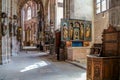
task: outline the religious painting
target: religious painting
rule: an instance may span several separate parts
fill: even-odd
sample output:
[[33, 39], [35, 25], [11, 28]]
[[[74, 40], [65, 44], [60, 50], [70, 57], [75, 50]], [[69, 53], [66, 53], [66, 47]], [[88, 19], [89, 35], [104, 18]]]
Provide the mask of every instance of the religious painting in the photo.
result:
[[74, 32], [73, 28], [77, 27], [78, 29], [79, 27], [79, 40], [82, 41], [84, 40], [84, 20], [72, 19], [70, 19], [69, 22], [69, 34], [70, 40], [76, 40], [72, 38], [74, 38]]
[[80, 40], [84, 40], [84, 21], [80, 21], [80, 34], [79, 37], [80, 35]]
[[78, 42], [79, 38], [79, 33], [80, 35], [79, 31], [79, 27], [74, 27], [73, 30], [73, 40], [77, 40]]
[[73, 40], [73, 30], [74, 24], [74, 20], [69, 20], [69, 36], [70, 40]]
[[75, 21], [74, 23], [74, 27], [80, 28], [80, 25], [79, 21]]
[[63, 41], [66, 40], [64, 41], [69, 40], [69, 29], [68, 20], [64, 19], [62, 19], [61, 22], [61, 40]]
[[66, 41], [71, 40], [72, 42], [76, 41], [80, 41], [83, 42], [83, 46], [89, 46], [90, 44], [89, 43], [92, 39], [92, 31], [91, 33], [92, 29], [92, 25], [91, 21], [80, 20], [76, 19], [68, 19], [70, 20], [66, 19], [62, 19], [61, 22], [61, 39], [62, 41]]
[[91, 33], [92, 30], [91, 25], [92, 27], [90, 20], [89, 22], [87, 21], [84, 26], [84, 40], [87, 41], [91, 41], [92, 39], [92, 31]]

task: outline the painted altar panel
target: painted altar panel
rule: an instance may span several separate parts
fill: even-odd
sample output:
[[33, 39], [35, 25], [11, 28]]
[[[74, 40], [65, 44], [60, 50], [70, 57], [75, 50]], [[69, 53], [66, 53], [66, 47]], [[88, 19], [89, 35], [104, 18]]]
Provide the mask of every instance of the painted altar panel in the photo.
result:
[[61, 22], [61, 41], [69, 41], [73, 44], [70, 46], [75, 47], [84, 47], [82, 46], [86, 47], [90, 45], [90, 41], [92, 40], [92, 25], [91, 21], [80, 20], [76, 19], [62, 19]]
[[91, 41], [92, 39], [92, 25], [90, 21], [89, 21], [85, 23], [84, 26], [84, 40], [87, 41]]
[[62, 19], [61, 22], [61, 37], [62, 35], [61, 40], [64, 41], [65, 40], [66, 41], [70, 40], [71, 41], [91, 41], [92, 39], [92, 25], [91, 21], [87, 21], [74, 19], [70, 19], [68, 20]]
[[73, 32], [74, 24], [74, 20], [69, 20], [69, 34], [70, 40], [73, 40], [73, 34], [74, 30]]
[[80, 32], [79, 27], [74, 27], [73, 30], [73, 40], [77, 40], [75, 41], [79, 40], [79, 35], [80, 33], [79, 34], [79, 30]]
[[63, 19], [61, 21], [61, 39], [62, 41], [66, 41], [70, 40], [69, 35], [69, 27], [68, 20], [66, 19], [67, 20]]
[[[81, 40], [79, 41], [84, 40], [84, 21], [82, 20], [78, 20], [70, 19], [69, 22], [69, 26], [70, 24], [69, 28], [70, 30], [69, 30], [71, 35], [72, 33], [73, 35], [74, 36], [70, 37], [70, 40]], [[76, 34], [75, 35], [76, 31], [76, 30], [80, 30], [77, 32], [78, 34], [77, 38], [78, 36], [78, 39], [75, 39]], [[71, 28], [71, 26], [72, 26], [72, 27]], [[71, 30], [71, 29], [72, 29], [73, 30]]]

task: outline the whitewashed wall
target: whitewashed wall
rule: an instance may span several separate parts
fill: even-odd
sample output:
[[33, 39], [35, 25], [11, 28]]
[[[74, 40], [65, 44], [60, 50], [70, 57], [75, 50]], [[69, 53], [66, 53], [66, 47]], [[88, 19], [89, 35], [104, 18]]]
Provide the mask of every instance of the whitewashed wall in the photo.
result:
[[93, 0], [71, 0], [70, 9], [70, 15], [72, 19], [79, 19], [88, 20], [92, 20], [93, 18]]

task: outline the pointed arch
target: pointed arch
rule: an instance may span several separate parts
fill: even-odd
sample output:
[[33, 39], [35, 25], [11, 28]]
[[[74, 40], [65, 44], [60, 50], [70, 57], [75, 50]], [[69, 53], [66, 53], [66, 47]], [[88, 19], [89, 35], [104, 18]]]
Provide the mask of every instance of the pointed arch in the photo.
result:
[[27, 20], [28, 20], [32, 18], [32, 10], [30, 6], [29, 6], [27, 10]]

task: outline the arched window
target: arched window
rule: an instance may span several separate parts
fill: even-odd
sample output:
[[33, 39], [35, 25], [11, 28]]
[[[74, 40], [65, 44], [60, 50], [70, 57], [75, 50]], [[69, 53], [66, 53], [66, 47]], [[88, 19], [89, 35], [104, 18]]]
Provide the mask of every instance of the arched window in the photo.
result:
[[108, 8], [109, 10], [109, 0], [96, 0], [96, 14], [106, 11]]
[[32, 17], [31, 13], [32, 15], [31, 7], [28, 7], [27, 14], [27, 20], [31, 19], [31, 15]]

